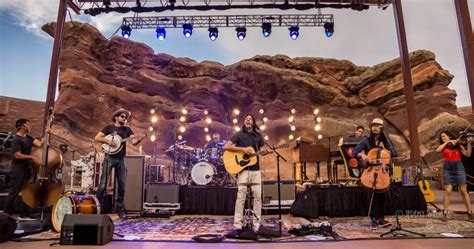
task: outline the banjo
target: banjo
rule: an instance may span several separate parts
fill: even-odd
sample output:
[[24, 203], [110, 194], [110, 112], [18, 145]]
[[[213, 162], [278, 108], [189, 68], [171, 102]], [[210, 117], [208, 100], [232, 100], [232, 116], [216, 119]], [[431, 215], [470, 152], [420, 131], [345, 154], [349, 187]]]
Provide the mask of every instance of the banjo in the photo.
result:
[[106, 135], [104, 139], [111, 140], [117, 145], [113, 146], [112, 146], [106, 143], [103, 143], [101, 147], [104, 153], [111, 155], [117, 154], [123, 147], [125, 142], [126, 142], [133, 139], [137, 139], [140, 141], [147, 136], [146, 135], [146, 134], [139, 137], [140, 138], [133, 137], [129, 137], [124, 139], [119, 135], [115, 133], [114, 133]]

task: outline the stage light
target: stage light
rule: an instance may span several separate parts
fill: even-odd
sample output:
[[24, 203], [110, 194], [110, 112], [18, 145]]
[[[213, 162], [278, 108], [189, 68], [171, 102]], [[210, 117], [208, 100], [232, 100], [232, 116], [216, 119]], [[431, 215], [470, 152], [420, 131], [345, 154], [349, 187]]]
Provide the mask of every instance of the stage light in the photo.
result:
[[290, 123], [293, 123], [294, 121], [294, 116], [290, 116], [288, 119], [289, 124]]
[[181, 135], [179, 135], [177, 136], [178, 140], [182, 140], [183, 138], [183, 136]]
[[334, 23], [332, 22], [326, 22], [324, 25], [325, 33], [327, 37], [331, 37], [333, 35], [334, 31]]
[[186, 120], [185, 116], [181, 116], [179, 119], [180, 122], [185, 122]]
[[320, 123], [322, 119], [320, 118], [322, 117], [317, 117], [316, 120], [319, 124]]
[[208, 29], [209, 33], [209, 38], [213, 41], [214, 41], [217, 39], [218, 35], [218, 32], [219, 34], [217, 27], [211, 27]]
[[294, 138], [294, 137], [291, 133], [288, 138], [290, 139], [288, 140], [293, 140]]
[[263, 117], [263, 119], [262, 119], [264, 123], [268, 122], [268, 118], [267, 117]]
[[291, 131], [295, 131], [296, 130], [296, 126], [292, 125], [291, 124], [290, 129]]
[[315, 124], [315, 130], [318, 131], [322, 128], [321, 127], [318, 123], [316, 126]]
[[127, 25], [122, 25], [121, 27], [122, 35], [125, 39], [129, 39], [129, 38], [131, 35], [131, 27]]
[[205, 137], [207, 139], [205, 140], [209, 142], [210, 140], [211, 142], [211, 136], [207, 134]]
[[262, 26], [262, 33], [264, 37], [269, 37], [271, 33], [271, 23], [263, 23]]
[[156, 139], [156, 136], [157, 135], [153, 134], [150, 136], [150, 139], [153, 143]]
[[264, 138], [265, 140], [269, 140], [269, 136], [267, 135], [265, 135]]
[[206, 133], [209, 132], [209, 128], [207, 127], [205, 127], [204, 130]]
[[299, 27], [295, 26], [291, 26], [289, 29], [290, 33], [290, 37], [292, 40], [296, 40], [298, 38], [299, 34]]
[[212, 119], [208, 117], [207, 119], [206, 117], [206, 123], [211, 124], [212, 123]]
[[293, 114], [297, 113], [295, 112], [297, 111], [293, 108], [289, 111]]
[[185, 115], [189, 112], [187, 110], [183, 108], [182, 110], [181, 110], [184, 115]]
[[183, 133], [187, 130], [186, 129], [184, 126], [181, 126], [179, 129], [180, 132]]
[[159, 27], [156, 29], [156, 33], [158, 40], [163, 41], [166, 37], [166, 32], [165, 28]]
[[237, 38], [242, 41], [246, 36], [246, 28], [244, 27], [237, 27], [236, 30], [237, 34]]
[[314, 115], [318, 115], [319, 113], [319, 109], [317, 108], [315, 108], [313, 112]]
[[324, 137], [320, 134], [318, 136], [319, 141], [320, 140]]
[[266, 126], [265, 125], [261, 125], [260, 127], [260, 131], [261, 129], [262, 131], [266, 129]]
[[264, 109], [260, 109], [259, 112], [260, 114], [264, 114], [265, 110], [264, 112]]
[[191, 24], [186, 23], [184, 24], [183, 25], [183, 35], [187, 38], [191, 37], [193, 28]]
[[237, 126], [234, 126], [235, 131], [238, 132], [242, 129], [241, 128]]
[[151, 133], [154, 129], [151, 125], [148, 129]]
[[150, 108], [150, 114], [155, 114], [156, 110], [152, 108], [151, 110]]
[[236, 116], [240, 114], [240, 110], [238, 109], [234, 109], [233, 112], [235, 116], [236, 114]]
[[154, 114], [151, 118], [151, 122], [154, 123], [156, 123], [158, 121], [158, 117], [155, 115]]
[[207, 109], [206, 111], [205, 109], [204, 114], [204, 115], [208, 115], [209, 114]]

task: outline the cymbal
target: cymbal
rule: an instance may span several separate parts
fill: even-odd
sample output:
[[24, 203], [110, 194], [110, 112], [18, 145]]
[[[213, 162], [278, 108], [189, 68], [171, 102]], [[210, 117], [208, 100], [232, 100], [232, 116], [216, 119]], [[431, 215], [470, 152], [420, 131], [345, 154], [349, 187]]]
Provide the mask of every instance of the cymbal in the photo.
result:
[[251, 186], [249, 187], [253, 186], [260, 185], [259, 183], [249, 182], [244, 182], [242, 183], [238, 183], [238, 186], [244, 186], [246, 187]]

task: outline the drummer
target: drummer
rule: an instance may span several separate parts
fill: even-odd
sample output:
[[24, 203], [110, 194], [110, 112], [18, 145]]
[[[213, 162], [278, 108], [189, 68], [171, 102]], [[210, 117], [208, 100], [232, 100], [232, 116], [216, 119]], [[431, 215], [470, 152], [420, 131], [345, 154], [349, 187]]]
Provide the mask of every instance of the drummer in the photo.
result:
[[217, 148], [222, 149], [224, 144], [225, 144], [225, 141], [221, 141], [220, 137], [220, 133], [216, 132], [215, 131], [212, 135], [212, 140], [208, 142], [205, 146], [205, 150], [212, 148]]

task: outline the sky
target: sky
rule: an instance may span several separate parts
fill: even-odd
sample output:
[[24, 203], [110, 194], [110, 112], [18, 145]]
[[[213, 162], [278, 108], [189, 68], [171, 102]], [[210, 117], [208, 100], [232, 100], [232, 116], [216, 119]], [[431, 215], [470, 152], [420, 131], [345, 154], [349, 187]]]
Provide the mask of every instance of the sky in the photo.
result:
[[[399, 53], [392, 6], [384, 10], [373, 7], [365, 11], [322, 9], [322, 14], [334, 14], [335, 32], [332, 38], [325, 37], [324, 30], [319, 27], [300, 28], [300, 37], [296, 40], [290, 40], [287, 27], [273, 27], [271, 37], [263, 38], [260, 28], [248, 28], [246, 38], [242, 41], [237, 40], [234, 28], [219, 28], [219, 38], [215, 41], [209, 40], [207, 29], [194, 29], [192, 38], [184, 38], [181, 29], [167, 30], [167, 38], [163, 41], [157, 41], [154, 30], [132, 30], [131, 40], [142, 42], [153, 48], [156, 53], [165, 53], [178, 57], [187, 57], [198, 61], [211, 60], [227, 65], [258, 55], [270, 55], [283, 54], [292, 57], [319, 57], [349, 60], [360, 66], [370, 66], [399, 57]], [[0, 95], [41, 101], [45, 101], [53, 39], [40, 29], [43, 24], [56, 20], [58, 0], [1, 0], [0, 8]], [[457, 106], [462, 107], [471, 105], [459, 33], [453, 0], [403, 0], [403, 7], [409, 50], [426, 49], [434, 52], [441, 66], [455, 76], [449, 87], [457, 92]], [[67, 16], [67, 20], [87, 22], [98, 28], [106, 38], [111, 37], [121, 24], [122, 18], [132, 16], [132, 13], [123, 14], [115, 13], [103, 14], [93, 17], [83, 14], [77, 15], [72, 12]], [[147, 13], [141, 15], [204, 15], [243, 14], [238, 10], [214, 12], [188, 12], [178, 11], [158, 13]], [[244, 14], [316, 14], [318, 10], [302, 11], [291, 10], [283, 12], [279, 10], [245, 10]], [[474, 0], [468, 0], [472, 24], [474, 24]]]

